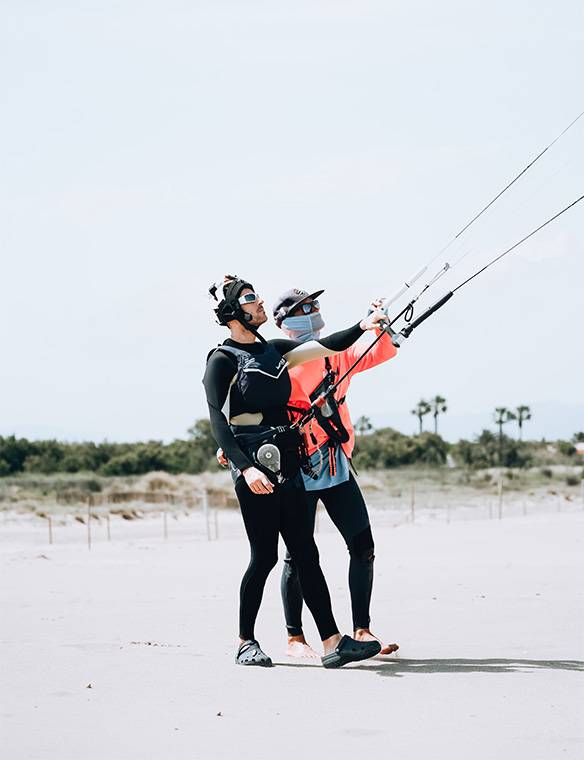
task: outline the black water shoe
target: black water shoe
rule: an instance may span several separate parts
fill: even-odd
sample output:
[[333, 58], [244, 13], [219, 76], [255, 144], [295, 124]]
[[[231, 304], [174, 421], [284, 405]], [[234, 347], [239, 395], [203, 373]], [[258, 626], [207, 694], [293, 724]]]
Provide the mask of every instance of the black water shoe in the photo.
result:
[[377, 641], [358, 641], [344, 634], [339, 643], [333, 652], [322, 657], [322, 663], [325, 668], [339, 668], [351, 662], [355, 662], [367, 659], [376, 655], [381, 651], [381, 644]]
[[240, 646], [236, 654], [235, 660], [236, 664], [245, 665], [247, 666], [252, 665], [266, 667], [272, 667], [273, 665], [271, 658], [264, 653], [256, 640], [245, 640]]

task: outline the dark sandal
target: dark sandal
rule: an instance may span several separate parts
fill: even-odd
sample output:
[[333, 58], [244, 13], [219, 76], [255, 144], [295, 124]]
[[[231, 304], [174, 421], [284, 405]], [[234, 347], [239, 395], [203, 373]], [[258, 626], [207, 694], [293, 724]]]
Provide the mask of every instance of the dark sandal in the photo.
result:
[[360, 642], [344, 634], [339, 643], [333, 652], [322, 657], [322, 663], [325, 668], [339, 668], [351, 662], [355, 662], [367, 659], [376, 655], [380, 652], [381, 646], [379, 642], [375, 641]]
[[273, 664], [271, 658], [264, 653], [256, 640], [245, 640], [240, 646], [236, 654], [235, 659], [236, 664], [245, 665], [251, 665], [267, 667], [272, 667]]

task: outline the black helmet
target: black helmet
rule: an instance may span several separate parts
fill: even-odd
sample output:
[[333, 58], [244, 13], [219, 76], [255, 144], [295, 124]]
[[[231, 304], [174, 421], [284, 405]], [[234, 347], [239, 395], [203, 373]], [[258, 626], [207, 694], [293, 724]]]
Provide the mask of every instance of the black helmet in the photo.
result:
[[218, 304], [212, 308], [220, 325], [227, 325], [227, 321], [237, 320], [247, 327], [246, 323], [253, 317], [242, 309], [238, 299], [242, 291], [247, 288], [254, 290], [253, 285], [245, 280], [236, 276], [225, 275], [225, 282], [219, 283], [214, 283], [209, 289], [210, 294]]

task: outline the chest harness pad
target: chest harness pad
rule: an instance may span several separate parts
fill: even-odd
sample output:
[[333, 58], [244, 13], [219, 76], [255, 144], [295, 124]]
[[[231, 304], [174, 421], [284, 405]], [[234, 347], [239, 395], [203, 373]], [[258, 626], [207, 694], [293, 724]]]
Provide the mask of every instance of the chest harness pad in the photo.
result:
[[242, 349], [225, 345], [219, 346], [216, 350], [228, 355], [237, 365], [235, 384], [245, 407], [245, 411], [254, 412], [260, 412], [270, 407], [286, 406], [291, 390], [291, 384], [289, 375], [287, 371], [287, 360], [270, 344], [266, 344], [262, 353], [256, 355]]

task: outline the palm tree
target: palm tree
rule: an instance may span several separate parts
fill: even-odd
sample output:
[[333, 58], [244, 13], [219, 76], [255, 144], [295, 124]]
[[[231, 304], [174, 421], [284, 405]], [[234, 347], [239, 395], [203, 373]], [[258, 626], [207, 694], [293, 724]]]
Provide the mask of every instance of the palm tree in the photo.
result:
[[418, 403], [411, 413], [417, 417], [419, 422], [419, 433], [421, 434], [423, 430], [423, 417], [427, 414], [431, 412], [431, 405], [426, 401], [422, 399]]
[[364, 435], [372, 430], [373, 426], [369, 418], [365, 416], [360, 416], [356, 421], [354, 427], [357, 435]]
[[522, 441], [522, 432], [523, 422], [531, 419], [531, 411], [529, 406], [521, 405], [516, 408], [517, 413], [516, 418], [518, 423], [519, 431], [519, 440]]
[[499, 465], [502, 466], [503, 429], [503, 425], [512, 420], [517, 419], [515, 414], [506, 408], [504, 407], [499, 407], [495, 409], [494, 419], [499, 428]]
[[438, 432], [438, 417], [440, 413], [445, 413], [447, 410], [446, 399], [438, 395], [431, 400], [431, 404], [434, 418], [434, 433], [437, 434]]
[[495, 411], [494, 419], [499, 428], [499, 433], [500, 439], [502, 436], [502, 429], [503, 425], [512, 420], [516, 420], [517, 419], [516, 415], [505, 407], [497, 407]]

